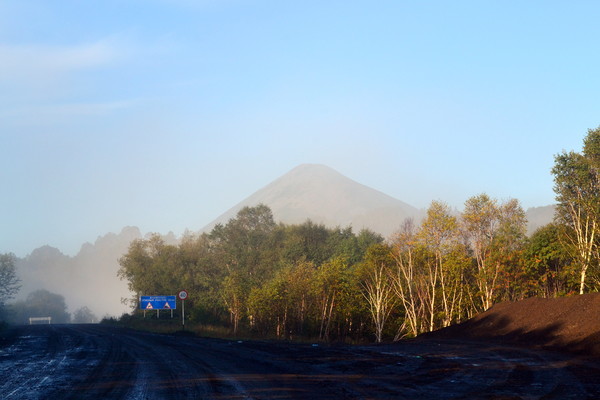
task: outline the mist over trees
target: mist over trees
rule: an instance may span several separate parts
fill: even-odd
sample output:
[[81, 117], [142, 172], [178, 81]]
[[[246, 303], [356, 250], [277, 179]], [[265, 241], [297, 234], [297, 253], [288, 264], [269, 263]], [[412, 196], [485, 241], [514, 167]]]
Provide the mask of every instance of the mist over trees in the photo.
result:
[[83, 306], [74, 312], [72, 318], [72, 323], [98, 323], [98, 318], [87, 306]]
[[532, 296], [556, 297], [596, 290], [600, 285], [598, 234], [600, 211], [600, 129], [588, 131], [582, 154], [571, 152], [557, 155], [553, 171], [558, 202], [556, 221], [539, 229], [527, 238], [525, 213], [518, 200], [499, 201], [483, 193], [466, 200], [463, 213], [455, 213], [442, 201], [433, 201], [420, 223], [407, 219], [388, 240], [366, 229], [355, 234], [351, 228], [329, 228], [308, 220], [301, 224], [275, 224], [270, 208], [263, 204], [244, 208], [225, 224], [217, 224], [210, 233], [185, 235], [178, 245], [165, 243], [159, 235], [133, 241], [120, 263], [119, 275], [136, 295], [130, 302], [136, 308], [139, 295], [174, 294], [185, 288], [189, 293], [186, 308], [192, 321], [228, 327], [232, 333], [251, 332], [280, 338], [309, 337], [325, 340], [384, 340], [413, 336], [463, 321], [501, 301], [513, 301]]
[[16, 257], [10, 253], [0, 254], [0, 321], [3, 321], [6, 317], [6, 308], [5, 308], [7, 301], [13, 298], [18, 292], [20, 288], [20, 280], [16, 273]]
[[8, 317], [8, 321], [14, 324], [29, 324], [29, 317], [51, 317], [51, 322], [54, 324], [70, 323], [71, 317], [67, 310], [67, 307], [63, 296], [44, 289], [40, 289], [30, 293], [24, 301], [18, 301], [10, 305], [7, 311]]
[[6, 254], [0, 254], [0, 308], [2, 308], [6, 302], [8, 300], [12, 299], [18, 292], [20, 288], [20, 280], [16, 273], [16, 258], [14, 254], [8, 253]]
[[[0, 254], [0, 321], [6, 321], [13, 324], [28, 324], [31, 317], [50, 317], [53, 323], [69, 323], [71, 320], [71, 316], [68, 312], [64, 296], [57, 294], [45, 289], [37, 290], [30, 293], [25, 300], [17, 301], [11, 304], [7, 301], [13, 299], [21, 287], [16, 268], [17, 263], [17, 259], [14, 254], [8, 253], [6, 254]], [[87, 323], [98, 322], [98, 318], [94, 314], [88, 307], [84, 306], [75, 311], [74, 315], [73, 322], [78, 323]]]
[[[45, 289], [51, 292], [62, 294], [65, 298], [68, 308], [72, 312], [84, 306], [89, 307], [97, 316], [112, 315], [117, 316], [127, 311], [127, 307], [122, 304], [120, 300], [130, 296], [127, 285], [116, 277], [119, 267], [118, 260], [127, 250], [132, 240], [143, 236], [137, 227], [123, 227], [120, 233], [110, 233], [100, 236], [92, 243], [84, 243], [77, 254], [71, 256], [63, 254], [59, 249], [46, 245], [33, 250], [28, 256], [16, 259], [16, 267], [18, 275], [22, 282], [22, 287], [16, 299], [23, 300], [30, 293], [38, 289]], [[167, 235], [164, 240], [172, 240]]]

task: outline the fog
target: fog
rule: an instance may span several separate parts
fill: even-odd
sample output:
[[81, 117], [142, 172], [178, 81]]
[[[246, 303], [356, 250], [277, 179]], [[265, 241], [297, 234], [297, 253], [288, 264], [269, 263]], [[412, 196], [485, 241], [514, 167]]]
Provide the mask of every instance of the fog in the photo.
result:
[[17, 260], [17, 273], [22, 282], [22, 286], [15, 300], [25, 300], [30, 293], [40, 289], [44, 289], [64, 297], [67, 306], [68, 312], [72, 313], [83, 307], [88, 307], [97, 317], [113, 316], [117, 317], [130, 310], [129, 306], [123, 304], [122, 300], [131, 298], [132, 294], [128, 289], [126, 281], [120, 280], [117, 276], [117, 272], [120, 267], [118, 262], [119, 258], [126, 253], [131, 241], [142, 236], [138, 228], [134, 227], [125, 227], [119, 234], [109, 233], [98, 238], [93, 244], [87, 243], [83, 244], [80, 250], [75, 256], [71, 257], [64, 254], [58, 249], [48, 246], [43, 246], [34, 250], [27, 256]]
[[[388, 237], [405, 217], [418, 217], [420, 210], [384, 194], [351, 180], [331, 169], [321, 165], [301, 165], [258, 191], [223, 214], [203, 230], [208, 232], [216, 222], [225, 223], [243, 206], [253, 206], [259, 203], [269, 204], [277, 220], [286, 223], [300, 223], [308, 218], [328, 226], [351, 226], [357, 229], [367, 228]], [[101, 236], [93, 243], [84, 243], [77, 254], [71, 257], [62, 253], [60, 249], [48, 246], [39, 247], [17, 262], [17, 273], [22, 281], [22, 287], [15, 300], [25, 300], [31, 292], [42, 289], [64, 296], [68, 312], [72, 313], [83, 307], [87, 307], [99, 318], [110, 316], [118, 317], [132, 309], [122, 301], [133, 298], [126, 281], [118, 279], [119, 260], [127, 251], [132, 240], [143, 237], [138, 227], [124, 227], [119, 234], [111, 233]], [[528, 209], [529, 232], [552, 220], [553, 206]], [[177, 244], [177, 239], [173, 233], [162, 236], [167, 243]], [[172, 295], [176, 293], [152, 293], [156, 295]]]

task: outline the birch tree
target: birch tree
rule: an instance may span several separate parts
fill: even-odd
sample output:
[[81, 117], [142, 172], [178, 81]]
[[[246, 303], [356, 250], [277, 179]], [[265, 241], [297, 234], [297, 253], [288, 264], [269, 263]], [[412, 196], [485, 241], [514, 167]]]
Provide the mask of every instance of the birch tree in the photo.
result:
[[588, 130], [588, 134], [584, 140], [583, 153], [569, 152], [563, 152], [555, 157], [555, 164], [552, 170], [554, 177], [557, 204], [556, 219], [569, 228], [565, 230], [565, 236], [579, 265], [579, 293], [583, 294], [587, 285], [587, 277], [590, 267], [597, 266], [599, 257], [598, 250], [598, 230], [600, 222], [600, 127], [594, 130]]
[[371, 246], [367, 252], [364, 265], [362, 281], [363, 295], [369, 305], [369, 309], [375, 328], [375, 335], [377, 343], [382, 342], [384, 328], [387, 320], [394, 306], [396, 299], [394, 295], [392, 282], [390, 276], [390, 271], [392, 263], [390, 249], [385, 245], [380, 244]]
[[517, 200], [512, 199], [499, 205], [495, 199], [491, 199], [486, 193], [469, 198], [466, 202], [462, 217], [466, 233], [470, 241], [476, 262], [477, 268], [475, 279], [482, 310], [486, 310], [492, 306], [497, 298], [500, 284], [508, 266], [506, 264], [507, 256], [522, 246], [526, 227], [525, 213]]
[[416, 237], [413, 219], [407, 219], [403, 224], [400, 230], [393, 239], [391, 253], [395, 263], [395, 267], [391, 272], [393, 287], [395, 293], [405, 313], [404, 323], [399, 327], [399, 329], [395, 339], [399, 339], [405, 336], [404, 331], [410, 336], [416, 336], [421, 333], [420, 324], [423, 309], [422, 304], [418, 295], [419, 289], [419, 283], [415, 263], [415, 255]]
[[495, 285], [499, 275], [499, 271], [491, 265], [490, 256], [491, 245], [498, 226], [498, 210], [496, 201], [492, 199], [486, 194], [482, 194], [469, 198], [465, 204], [465, 209], [462, 216], [463, 223], [471, 244], [477, 266], [477, 271], [475, 278], [482, 309], [487, 310], [493, 303]]
[[[430, 293], [429, 315], [429, 330], [434, 330], [434, 318], [437, 308], [436, 301], [438, 296], [442, 312], [442, 326], [449, 326], [460, 302], [462, 282], [461, 264], [446, 262], [452, 253], [458, 246], [459, 231], [457, 218], [451, 215], [451, 211], [447, 204], [434, 200], [427, 211], [427, 215], [421, 226], [419, 237], [426, 249], [433, 255], [433, 259], [427, 263], [428, 275], [427, 279]], [[435, 292], [439, 286], [439, 295]]]
[[316, 274], [315, 291], [319, 306], [320, 320], [319, 339], [328, 340], [332, 321], [344, 291], [348, 290], [348, 266], [345, 260], [341, 258], [335, 258], [322, 264], [318, 269]]

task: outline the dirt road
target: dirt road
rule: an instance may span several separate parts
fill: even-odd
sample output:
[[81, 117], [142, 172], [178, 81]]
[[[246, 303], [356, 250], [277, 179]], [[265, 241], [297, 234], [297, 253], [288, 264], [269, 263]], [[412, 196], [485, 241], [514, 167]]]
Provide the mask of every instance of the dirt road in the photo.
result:
[[404, 342], [392, 345], [356, 347], [216, 340], [179, 336], [158, 335], [99, 325], [21, 326], [14, 336], [0, 343], [0, 399], [298, 399], [380, 399], [387, 398], [410, 399], [600, 399], [600, 362], [552, 353], [482, 343], [430, 340]]

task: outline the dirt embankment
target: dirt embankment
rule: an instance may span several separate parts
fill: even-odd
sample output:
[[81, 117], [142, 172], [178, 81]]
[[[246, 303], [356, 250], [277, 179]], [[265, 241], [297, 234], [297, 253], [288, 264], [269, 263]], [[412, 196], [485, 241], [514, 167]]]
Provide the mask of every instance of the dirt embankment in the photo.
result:
[[542, 298], [531, 298], [516, 302], [506, 302], [497, 304], [485, 312], [463, 323], [425, 335], [423, 337], [459, 339], [492, 339], [504, 342], [534, 347], [541, 347], [591, 355], [600, 356], [600, 293], [593, 293], [562, 298], [546, 299]]

